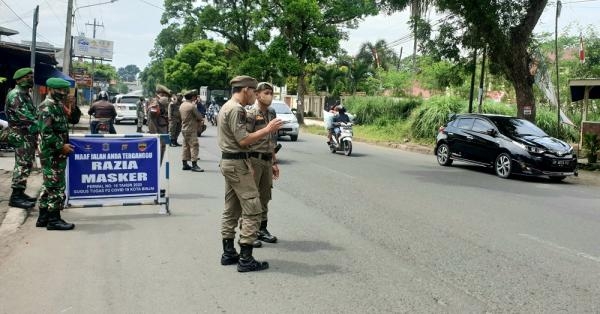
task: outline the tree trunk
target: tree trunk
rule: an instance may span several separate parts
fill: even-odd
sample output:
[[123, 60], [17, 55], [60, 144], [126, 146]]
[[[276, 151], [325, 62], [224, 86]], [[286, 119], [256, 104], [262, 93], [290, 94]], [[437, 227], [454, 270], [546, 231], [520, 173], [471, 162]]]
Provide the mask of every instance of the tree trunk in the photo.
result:
[[527, 43], [522, 43], [518, 44], [514, 44], [511, 50], [511, 60], [506, 60], [510, 62], [510, 64], [506, 64], [512, 82], [515, 89], [517, 106], [517, 117], [525, 119], [535, 123], [536, 117], [536, 108], [535, 99], [533, 91], [534, 77], [530, 70], [530, 57], [527, 50]]
[[305, 85], [305, 73], [303, 69], [301, 73], [298, 77], [297, 88], [297, 112], [296, 112], [298, 123], [302, 125], [304, 124], [304, 96], [306, 88]]

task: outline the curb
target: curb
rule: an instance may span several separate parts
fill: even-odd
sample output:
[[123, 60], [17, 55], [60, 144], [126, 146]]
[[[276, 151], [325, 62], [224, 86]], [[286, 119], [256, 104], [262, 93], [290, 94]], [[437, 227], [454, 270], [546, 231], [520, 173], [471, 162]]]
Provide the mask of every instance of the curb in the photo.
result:
[[[13, 233], [17, 231], [20, 226], [24, 224], [30, 212], [36, 210], [34, 209], [27, 210], [22, 208], [12, 207], [8, 207], [8, 210], [2, 222], [0, 222], [0, 237], [2, 237]], [[40, 192], [43, 179], [42, 177], [41, 170], [37, 169], [33, 169], [28, 179], [28, 191], [36, 191], [32, 193], [36, 198], [39, 197]]]

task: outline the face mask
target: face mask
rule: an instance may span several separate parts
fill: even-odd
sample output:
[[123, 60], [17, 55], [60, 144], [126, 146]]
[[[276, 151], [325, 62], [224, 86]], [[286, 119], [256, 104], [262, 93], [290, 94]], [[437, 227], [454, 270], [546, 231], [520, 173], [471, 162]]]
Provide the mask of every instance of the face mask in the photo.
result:
[[160, 97], [158, 101], [160, 103], [158, 104], [164, 105], [168, 105], [169, 101], [169, 98], [167, 97]]
[[52, 94], [52, 99], [56, 101], [57, 102], [59, 102], [65, 99], [66, 98], [66, 94], [58, 93], [56, 93], [56, 92]]
[[28, 80], [23, 81], [17, 84], [21, 87], [25, 88], [29, 88], [33, 86], [33, 81], [32, 79], [28, 79]]

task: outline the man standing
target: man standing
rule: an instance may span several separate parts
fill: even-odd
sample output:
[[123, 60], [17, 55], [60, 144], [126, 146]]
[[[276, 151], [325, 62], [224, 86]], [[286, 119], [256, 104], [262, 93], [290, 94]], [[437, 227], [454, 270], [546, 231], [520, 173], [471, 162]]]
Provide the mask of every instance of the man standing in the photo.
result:
[[[221, 257], [221, 265], [237, 264], [238, 272], [260, 271], [269, 268], [268, 263], [256, 261], [252, 254], [253, 248], [252, 244], [256, 239], [261, 219], [262, 207], [259, 194], [252, 174], [253, 170], [250, 161], [247, 147], [281, 128], [283, 122], [278, 119], [273, 119], [262, 129], [253, 133], [249, 133], [246, 128], [246, 112], [243, 106], [254, 102], [257, 82], [254, 78], [247, 76], [237, 76], [231, 80], [232, 92], [232, 97], [222, 108], [218, 116], [218, 144], [222, 152], [222, 159], [220, 163], [220, 168], [225, 180], [225, 204], [222, 219], [222, 226], [221, 230], [223, 246], [223, 253]], [[234, 247], [235, 229], [241, 215], [242, 219], [239, 242], [241, 250], [239, 256]]]
[[[163, 85], [157, 84], [156, 87], [156, 97], [152, 98], [148, 106], [149, 117], [148, 119], [149, 134], [168, 134], [168, 112], [169, 98], [171, 94], [171, 91]], [[160, 151], [161, 152], [160, 159], [161, 165], [166, 147], [166, 141], [161, 136], [160, 140], [161, 144]]]
[[145, 111], [144, 98], [140, 97], [138, 102], [136, 104], [137, 123], [137, 127], [136, 132], [139, 133], [143, 133], [142, 128], [142, 127], [144, 123], [145, 115]]
[[[254, 172], [254, 179], [260, 195], [260, 199], [262, 207], [262, 217], [259, 230], [257, 235], [259, 240], [270, 243], [276, 243], [278, 238], [272, 235], [267, 229], [268, 217], [268, 204], [271, 199], [272, 181], [280, 176], [275, 153], [277, 134], [267, 134], [250, 147], [250, 159]], [[267, 82], [262, 82], [257, 85], [256, 94], [256, 104], [250, 107], [247, 111], [247, 131], [251, 133], [257, 132], [266, 127], [270, 121], [276, 118], [276, 114], [273, 108], [269, 107], [273, 99], [273, 86]], [[260, 246], [254, 243], [255, 248]]]
[[[201, 114], [198, 111], [194, 103], [198, 96], [198, 92], [195, 90], [184, 92], [185, 101], [179, 106], [179, 111], [182, 123], [182, 129], [183, 141], [182, 154], [183, 170], [190, 170], [196, 172], [205, 172], [197, 164], [199, 148], [197, 133], [199, 122], [202, 118]], [[192, 167], [187, 163], [190, 159], [192, 162]]]
[[88, 115], [89, 115], [93, 118], [90, 124], [90, 129], [92, 134], [99, 134], [99, 125], [102, 123], [107, 123], [109, 127], [109, 134], [116, 134], [113, 122], [117, 115], [116, 109], [113, 104], [108, 101], [109, 97], [108, 93], [105, 91], [100, 91], [98, 95], [98, 100], [91, 105], [88, 111]]
[[23, 68], [16, 71], [13, 76], [16, 81], [16, 87], [8, 93], [6, 101], [6, 113], [10, 131], [8, 136], [9, 142], [15, 149], [15, 161], [12, 182], [12, 192], [9, 202], [10, 206], [28, 209], [35, 206], [36, 198], [25, 195], [27, 180], [30, 174], [35, 158], [35, 151], [37, 144], [37, 136], [38, 132], [36, 123], [37, 117], [37, 111], [36, 107], [33, 103], [29, 90], [33, 85], [33, 70], [30, 68]]
[[177, 141], [178, 137], [182, 130], [182, 118], [179, 109], [182, 102], [183, 97], [180, 92], [175, 99], [169, 103], [168, 112], [169, 125], [170, 141], [171, 141], [170, 146], [173, 147], [181, 146]]
[[49, 230], [70, 230], [74, 228], [74, 224], [68, 223], [61, 218], [60, 211], [64, 208], [65, 196], [65, 170], [67, 162], [67, 156], [73, 152], [73, 147], [69, 142], [67, 116], [63, 109], [62, 103], [68, 94], [69, 82], [59, 78], [50, 78], [45, 82], [50, 91], [48, 95], [38, 108], [38, 125], [40, 132], [40, 158], [42, 165], [43, 181], [39, 204], [40, 213], [35, 227], [45, 227]]

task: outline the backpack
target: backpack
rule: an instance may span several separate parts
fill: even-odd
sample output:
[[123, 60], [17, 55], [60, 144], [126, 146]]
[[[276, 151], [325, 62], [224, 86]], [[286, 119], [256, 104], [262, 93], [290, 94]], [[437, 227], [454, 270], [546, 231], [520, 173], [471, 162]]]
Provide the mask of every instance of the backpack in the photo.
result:
[[69, 115], [68, 122], [71, 124], [78, 124], [80, 120], [82, 113], [80, 109], [77, 105], [74, 105], [71, 110], [70, 117]]

